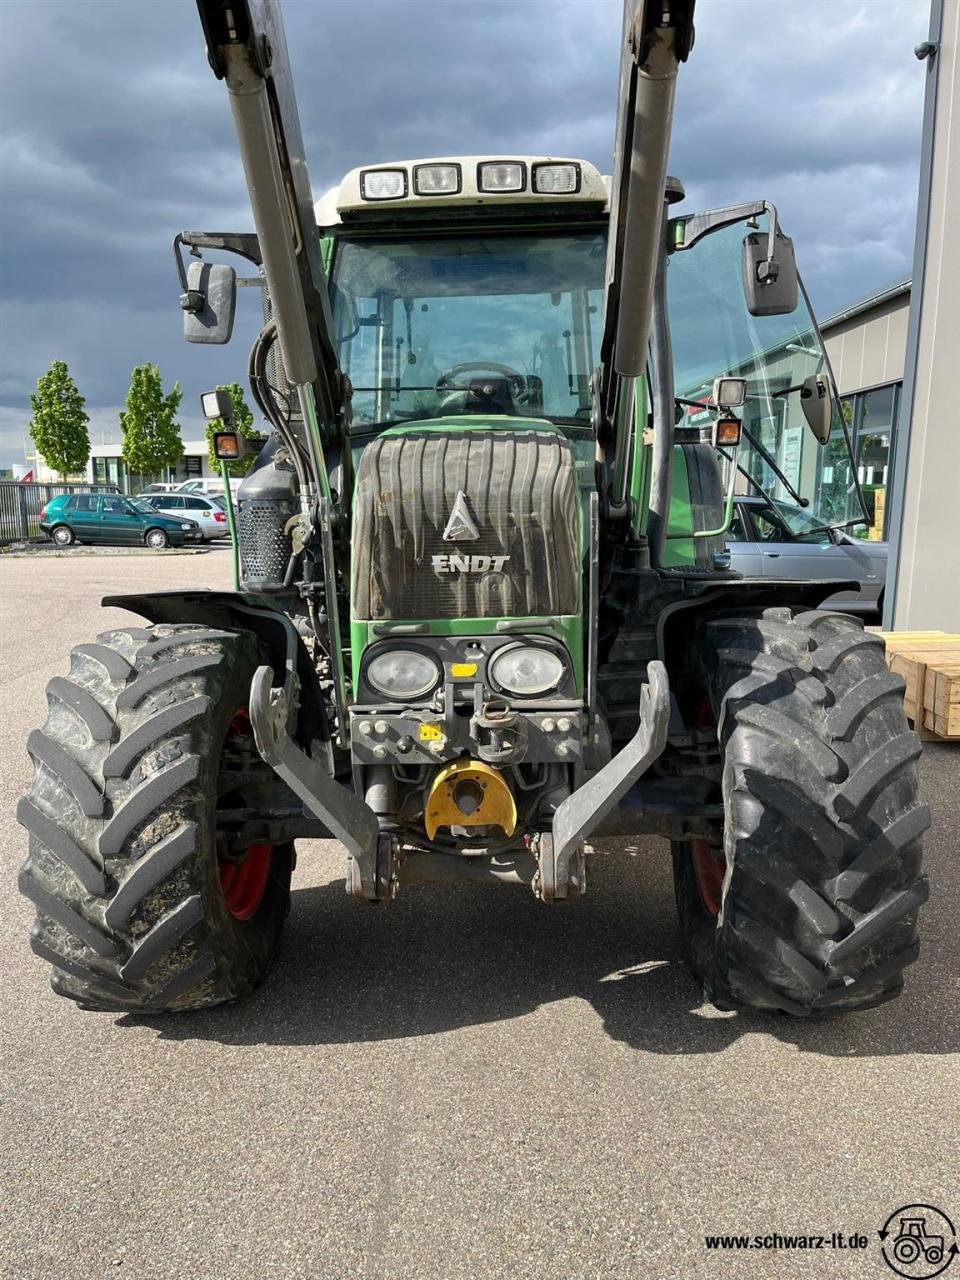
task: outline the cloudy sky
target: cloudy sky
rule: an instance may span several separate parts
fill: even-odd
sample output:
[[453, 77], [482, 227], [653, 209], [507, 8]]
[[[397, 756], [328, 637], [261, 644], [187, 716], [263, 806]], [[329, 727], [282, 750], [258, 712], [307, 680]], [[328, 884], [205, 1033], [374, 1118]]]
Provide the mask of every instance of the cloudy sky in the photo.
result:
[[[53, 359], [65, 359], [88, 402], [93, 441], [119, 439], [117, 420], [134, 364], [158, 362], [166, 385], [179, 379], [185, 392], [181, 421], [185, 439], [202, 434], [196, 396], [214, 383], [243, 378], [257, 307], [254, 291], [240, 294], [245, 317], [227, 348], [188, 347], [181, 339], [177, 281], [169, 246], [177, 230], [252, 230], [225, 94], [206, 66], [199, 22], [191, 0], [146, 4], [120, 0], [0, 0], [0, 466], [22, 459], [30, 390]], [[765, 196], [777, 203], [820, 317], [909, 273], [912, 259], [924, 69], [911, 51], [927, 34], [929, 0], [698, 0], [696, 48], [680, 79], [671, 167], [687, 184], [687, 210]], [[321, 193], [353, 165], [426, 155], [496, 152], [568, 154], [610, 169], [618, 62], [619, 0], [285, 0], [284, 11], [314, 191]]]

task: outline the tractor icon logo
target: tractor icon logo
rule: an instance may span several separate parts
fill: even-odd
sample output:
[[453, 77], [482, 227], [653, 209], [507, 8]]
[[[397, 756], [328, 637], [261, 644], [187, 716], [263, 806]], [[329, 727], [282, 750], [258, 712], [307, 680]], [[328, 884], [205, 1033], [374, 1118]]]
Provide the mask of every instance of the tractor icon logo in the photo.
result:
[[911, 1204], [896, 1210], [891, 1214], [879, 1232], [882, 1256], [892, 1271], [911, 1280], [928, 1280], [945, 1272], [959, 1252], [953, 1224], [943, 1211], [927, 1204]]

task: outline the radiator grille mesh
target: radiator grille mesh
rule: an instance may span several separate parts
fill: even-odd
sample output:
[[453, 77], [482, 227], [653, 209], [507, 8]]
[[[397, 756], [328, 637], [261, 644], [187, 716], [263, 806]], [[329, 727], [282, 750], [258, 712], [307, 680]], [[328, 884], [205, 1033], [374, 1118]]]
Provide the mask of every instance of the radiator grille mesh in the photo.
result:
[[263, 590], [277, 590], [282, 586], [291, 553], [291, 542], [284, 532], [286, 523], [295, 512], [295, 504], [273, 500], [240, 499], [237, 519], [237, 530], [242, 576], [247, 587]]
[[[546, 431], [473, 430], [441, 433], [411, 432], [379, 438], [367, 447], [360, 462], [353, 532], [353, 613], [358, 619], [543, 616], [578, 612], [578, 514], [575, 470], [570, 448], [561, 435]], [[435, 556], [508, 557], [501, 570], [445, 572], [433, 564]], [[478, 537], [445, 540], [443, 536], [460, 491]]]

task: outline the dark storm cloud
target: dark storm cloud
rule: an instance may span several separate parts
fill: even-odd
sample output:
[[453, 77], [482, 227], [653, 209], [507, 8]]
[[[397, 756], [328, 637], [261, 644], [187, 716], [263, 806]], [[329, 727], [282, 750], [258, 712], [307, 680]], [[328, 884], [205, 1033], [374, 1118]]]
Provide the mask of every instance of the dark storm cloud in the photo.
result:
[[[112, 427], [134, 363], [156, 360], [168, 383], [179, 378], [184, 387], [184, 433], [198, 435], [196, 396], [205, 385], [242, 375], [257, 308], [249, 295], [233, 346], [225, 349], [188, 348], [180, 339], [170, 241], [180, 228], [246, 229], [251, 225], [223, 89], [206, 68], [196, 11], [188, 0], [149, 5], [91, 0], [24, 1], [3, 6], [0, 105], [2, 145], [0, 465], [19, 458], [28, 391], [53, 358], [66, 358], [88, 400], [98, 431]], [[847, 0], [699, 0], [697, 48], [681, 79], [671, 169], [685, 179], [692, 204], [707, 205], [764, 195], [778, 203], [821, 314], [910, 270], [923, 73], [911, 50], [926, 33], [926, 0], [866, 4]], [[584, 157], [609, 171], [617, 72], [618, 0], [405, 0], [286, 1], [284, 9], [314, 189], [319, 195], [353, 165], [420, 155], [495, 152], [548, 152]]]

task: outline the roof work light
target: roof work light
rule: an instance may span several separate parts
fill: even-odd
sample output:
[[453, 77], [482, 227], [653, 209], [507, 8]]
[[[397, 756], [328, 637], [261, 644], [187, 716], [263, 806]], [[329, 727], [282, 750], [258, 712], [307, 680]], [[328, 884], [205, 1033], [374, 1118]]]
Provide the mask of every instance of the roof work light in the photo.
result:
[[484, 193], [505, 192], [519, 192], [525, 188], [525, 165], [521, 162], [488, 162], [478, 165], [478, 189]]
[[226, 423], [232, 422], [233, 408], [229, 392], [224, 388], [219, 388], [215, 390], [202, 393], [200, 398], [203, 415], [209, 421], [218, 419]]
[[369, 170], [361, 173], [360, 178], [361, 194], [365, 200], [386, 200], [401, 199], [407, 195], [407, 178], [405, 169], [385, 169], [383, 170]]

